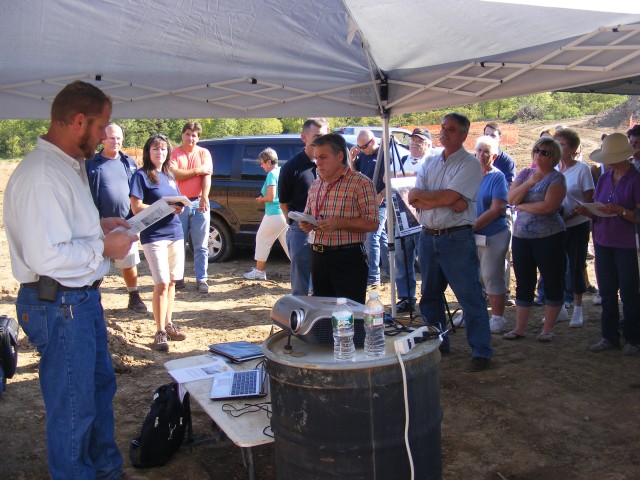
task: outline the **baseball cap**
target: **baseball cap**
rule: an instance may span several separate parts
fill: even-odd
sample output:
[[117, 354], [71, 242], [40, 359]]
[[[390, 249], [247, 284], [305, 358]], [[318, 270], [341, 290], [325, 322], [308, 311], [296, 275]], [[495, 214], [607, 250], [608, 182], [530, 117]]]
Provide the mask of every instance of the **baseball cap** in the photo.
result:
[[430, 140], [432, 139], [431, 134], [429, 130], [425, 128], [417, 127], [419, 128], [415, 128], [410, 136], [411, 137], [416, 136], [423, 139], [424, 140]]

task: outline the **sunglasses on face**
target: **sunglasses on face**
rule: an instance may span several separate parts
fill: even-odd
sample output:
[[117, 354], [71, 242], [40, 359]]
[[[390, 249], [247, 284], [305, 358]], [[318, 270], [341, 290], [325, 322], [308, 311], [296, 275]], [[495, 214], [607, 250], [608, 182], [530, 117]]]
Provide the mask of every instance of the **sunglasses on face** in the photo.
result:
[[552, 154], [552, 152], [546, 150], [542, 150], [536, 147], [532, 149], [533, 154], [534, 153], [544, 157], [550, 157]]
[[359, 149], [364, 150], [362, 149], [366, 149], [369, 146], [373, 139], [371, 139], [363, 145], [357, 145]]

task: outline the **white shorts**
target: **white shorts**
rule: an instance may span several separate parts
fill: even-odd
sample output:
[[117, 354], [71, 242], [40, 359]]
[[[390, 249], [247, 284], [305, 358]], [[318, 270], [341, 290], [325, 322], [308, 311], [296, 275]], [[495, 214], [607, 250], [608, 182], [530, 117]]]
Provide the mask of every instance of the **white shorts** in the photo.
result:
[[138, 242], [136, 240], [131, 246], [129, 251], [126, 256], [122, 259], [115, 259], [114, 261], [116, 268], [121, 269], [129, 269], [134, 267], [138, 265], [140, 261]]
[[162, 240], [142, 245], [142, 247], [150, 269], [154, 284], [164, 283], [168, 283], [172, 280], [178, 280], [184, 278], [184, 265], [185, 261], [184, 240]]

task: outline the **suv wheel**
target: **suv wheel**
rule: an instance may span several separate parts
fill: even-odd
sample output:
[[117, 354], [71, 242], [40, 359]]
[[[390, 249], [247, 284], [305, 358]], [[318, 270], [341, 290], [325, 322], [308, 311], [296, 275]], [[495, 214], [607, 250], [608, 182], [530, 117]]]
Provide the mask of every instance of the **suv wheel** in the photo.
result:
[[219, 263], [225, 261], [232, 255], [234, 247], [231, 234], [229, 229], [222, 219], [216, 216], [212, 216], [210, 222], [210, 228], [208, 242], [209, 262], [214, 262]]

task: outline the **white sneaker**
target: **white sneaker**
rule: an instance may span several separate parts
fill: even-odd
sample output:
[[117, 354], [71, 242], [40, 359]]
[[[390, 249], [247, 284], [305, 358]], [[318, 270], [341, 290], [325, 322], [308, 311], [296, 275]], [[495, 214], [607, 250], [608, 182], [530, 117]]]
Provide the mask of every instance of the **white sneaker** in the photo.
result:
[[584, 318], [583, 313], [581, 312], [577, 312], [574, 310], [572, 317], [570, 321], [569, 326], [573, 328], [578, 328], [583, 326]]
[[243, 273], [243, 277], [247, 279], [254, 280], [267, 280], [266, 273], [266, 272], [262, 270], [258, 270], [257, 268], [253, 267], [251, 271]]
[[[569, 317], [568, 318], [568, 313], [566, 307], [562, 306], [557, 317], [556, 322], [567, 321]], [[544, 323], [546, 317], [542, 317], [541, 323]]]
[[452, 321], [454, 326], [457, 327], [464, 328], [464, 322], [463, 311], [459, 311], [454, 317]]
[[504, 330], [507, 323], [506, 319], [504, 317], [492, 315], [489, 322], [490, 326], [490, 330], [492, 334], [499, 334]]
[[602, 299], [600, 295], [601, 294], [596, 294], [592, 302], [593, 305], [601, 305], [602, 303]]

